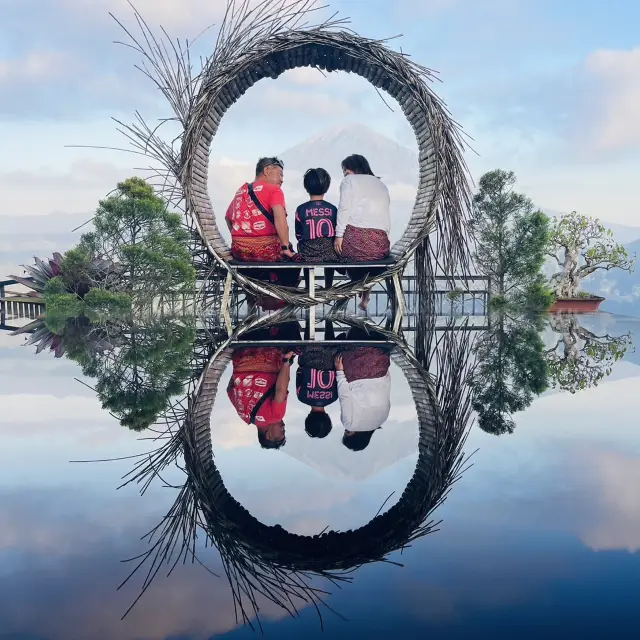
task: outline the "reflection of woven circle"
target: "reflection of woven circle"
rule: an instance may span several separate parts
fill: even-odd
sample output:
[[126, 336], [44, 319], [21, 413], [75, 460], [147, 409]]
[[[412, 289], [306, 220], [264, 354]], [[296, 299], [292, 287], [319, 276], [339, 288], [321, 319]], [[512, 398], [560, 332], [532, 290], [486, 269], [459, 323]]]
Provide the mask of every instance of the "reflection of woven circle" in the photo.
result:
[[[314, 571], [345, 570], [362, 563], [380, 559], [390, 552], [404, 545], [442, 499], [456, 472], [461, 431], [446, 435], [439, 426], [430, 377], [410, 356], [399, 349], [393, 353], [392, 359], [403, 370], [411, 388], [418, 415], [419, 429], [419, 452], [416, 470], [398, 502], [386, 512], [359, 529], [345, 532], [330, 531], [318, 536], [303, 536], [287, 532], [280, 525], [268, 526], [258, 521], [229, 494], [215, 464], [211, 442], [210, 419], [220, 379], [231, 358], [231, 350], [225, 350], [212, 360], [203, 376], [197, 393], [192, 400], [190, 429], [194, 454], [186, 457], [187, 470], [194, 483], [207, 525], [213, 530], [223, 530], [240, 544], [251, 548], [256, 553], [294, 571]], [[454, 434], [449, 443], [443, 441]]]
[[[256, 44], [255, 51], [230, 65], [221, 60], [212, 65], [204, 79], [190, 116], [190, 122], [184, 136], [181, 158], [181, 181], [188, 209], [209, 251], [221, 264], [226, 265], [231, 258], [230, 249], [219, 232], [207, 187], [209, 152], [212, 140], [225, 113], [250, 87], [263, 78], [278, 78], [284, 71], [300, 67], [310, 66], [329, 71], [341, 70], [358, 74], [366, 79], [377, 88], [383, 89], [397, 100], [415, 132], [419, 150], [419, 184], [411, 218], [400, 240], [392, 248], [390, 255], [396, 263], [375, 279], [382, 280], [401, 266], [435, 225], [439, 206], [444, 205], [448, 210], [441, 214], [459, 218], [451, 227], [459, 223], [467, 190], [466, 176], [456, 126], [443, 105], [427, 85], [428, 72], [414, 64], [404, 55], [395, 52], [384, 44], [345, 31], [291, 30], [279, 33]], [[358, 288], [345, 286], [332, 290], [334, 298], [346, 298]], [[248, 279], [234, 272], [236, 279], [246, 285]]]

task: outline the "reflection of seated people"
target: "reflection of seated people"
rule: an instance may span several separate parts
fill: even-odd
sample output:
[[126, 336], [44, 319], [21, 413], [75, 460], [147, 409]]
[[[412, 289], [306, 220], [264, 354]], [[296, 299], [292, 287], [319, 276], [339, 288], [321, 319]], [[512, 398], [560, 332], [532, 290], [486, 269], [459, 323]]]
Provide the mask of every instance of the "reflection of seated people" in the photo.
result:
[[[391, 404], [390, 400], [391, 382], [389, 370], [390, 366], [390, 357], [388, 349], [375, 346], [362, 345], [349, 348], [336, 358], [338, 395], [341, 409], [341, 419], [345, 430], [342, 442], [348, 448], [354, 451], [361, 451], [368, 446], [374, 432], [382, 426], [389, 416]], [[371, 340], [376, 338], [364, 331], [351, 329], [348, 335], [348, 339], [364, 339]]]
[[[312, 408], [305, 421], [305, 431], [310, 437], [319, 438], [324, 438], [332, 431], [331, 419], [325, 408], [338, 400], [338, 390], [336, 373], [334, 363], [336, 352], [334, 348], [323, 346], [311, 346], [305, 348], [299, 357], [296, 379], [297, 398], [304, 404]], [[332, 338], [324, 334], [327, 340]]]
[[250, 347], [235, 350], [233, 354], [233, 373], [227, 389], [227, 393], [239, 416], [245, 423], [256, 425], [258, 434], [258, 440], [263, 448], [279, 448], [285, 444], [285, 426], [283, 420], [287, 406], [288, 388], [290, 380], [290, 368], [293, 361], [293, 352], [285, 353], [275, 347]]
[[[295, 353], [286, 346], [286, 354], [279, 347], [256, 346], [235, 349], [233, 355], [233, 373], [227, 389], [227, 393], [239, 416], [245, 423], [256, 425], [258, 433], [258, 440], [263, 448], [279, 448], [285, 444], [285, 426], [283, 420], [286, 411], [291, 364]], [[241, 336], [240, 340], [259, 342], [273, 340], [292, 341], [300, 339], [300, 326], [296, 321], [249, 332]]]

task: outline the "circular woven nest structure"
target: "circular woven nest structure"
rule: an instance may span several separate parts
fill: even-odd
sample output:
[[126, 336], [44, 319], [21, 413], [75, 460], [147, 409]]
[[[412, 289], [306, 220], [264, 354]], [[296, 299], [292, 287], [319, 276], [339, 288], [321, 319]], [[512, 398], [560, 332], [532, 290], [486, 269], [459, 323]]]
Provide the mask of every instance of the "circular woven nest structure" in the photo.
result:
[[[335, 20], [311, 26], [301, 24], [315, 8], [309, 0], [293, 0], [289, 3], [264, 3], [255, 8], [229, 0], [227, 14], [220, 28], [214, 52], [205, 62], [197, 75], [192, 74], [189, 47], [165, 49], [150, 38], [151, 33], [143, 21], [138, 20], [145, 37], [138, 41], [130, 35], [137, 48], [151, 64], [144, 69], [168, 99], [183, 129], [179, 151], [158, 137], [157, 130], [145, 125], [124, 125], [125, 133], [138, 149], [162, 162], [169, 177], [174, 180], [169, 200], [175, 203], [180, 202], [209, 255], [217, 265], [228, 270], [239, 284], [258, 293], [268, 293], [293, 303], [306, 304], [346, 298], [400, 272], [415, 250], [434, 231], [438, 232], [437, 249], [439, 266], [446, 274], [467, 263], [466, 231], [470, 201], [468, 174], [462, 157], [464, 147], [459, 128], [430, 86], [434, 78], [433, 72], [390, 48], [387, 42], [365, 38], [347, 29], [345, 20]], [[305, 292], [257, 281], [230, 268], [231, 251], [220, 232], [208, 190], [209, 156], [212, 142], [225, 113], [255, 84], [265, 78], [277, 79], [283, 72], [301, 67], [310, 67], [329, 72], [342, 71], [359, 75], [394, 98], [414, 130], [419, 150], [419, 182], [413, 210], [407, 228], [391, 250], [392, 265], [387, 263], [385, 272], [362, 281], [338, 285], [310, 299]]]
[[290, 533], [278, 525], [265, 525], [252, 516], [227, 490], [216, 464], [211, 439], [211, 415], [220, 381], [234, 351], [228, 347], [215, 355], [207, 367], [190, 402], [189, 419], [185, 435], [190, 442], [185, 455], [186, 471], [190, 478], [211, 539], [217, 547], [226, 540], [250, 555], [253, 563], [261, 562], [290, 571], [323, 574], [336, 571], [346, 571], [366, 563], [383, 560], [386, 555], [405, 546], [409, 541], [432, 531], [435, 523], [425, 523], [430, 514], [444, 499], [449, 488], [459, 474], [462, 458], [461, 449], [465, 424], [447, 424], [440, 415], [434, 397], [433, 383], [430, 376], [405, 349], [395, 347], [391, 359], [402, 369], [410, 386], [417, 410], [419, 427], [418, 460], [413, 476], [396, 504], [358, 529], [346, 531], [328, 531], [316, 536], [307, 536]]

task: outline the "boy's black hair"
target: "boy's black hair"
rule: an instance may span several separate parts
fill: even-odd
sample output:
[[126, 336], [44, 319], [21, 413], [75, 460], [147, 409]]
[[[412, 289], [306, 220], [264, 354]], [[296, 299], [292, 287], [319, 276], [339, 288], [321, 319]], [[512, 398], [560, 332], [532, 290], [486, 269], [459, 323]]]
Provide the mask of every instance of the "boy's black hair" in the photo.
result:
[[343, 170], [350, 170], [355, 174], [374, 175], [374, 174], [367, 159], [363, 155], [355, 154], [349, 156], [342, 161], [341, 165]]
[[278, 449], [282, 447], [286, 442], [286, 437], [283, 437], [281, 440], [277, 441], [267, 439], [266, 435], [266, 431], [258, 429], [258, 440], [262, 448], [267, 449]]
[[314, 438], [324, 438], [332, 431], [332, 422], [330, 416], [325, 412], [311, 411], [305, 419], [305, 430], [308, 436]]
[[372, 431], [356, 432], [349, 436], [343, 434], [342, 444], [349, 449], [353, 451], [360, 451], [366, 448], [369, 444], [375, 430], [370, 430]]
[[316, 196], [325, 195], [329, 190], [331, 182], [331, 178], [328, 172], [322, 168], [308, 169], [304, 176], [303, 184], [305, 189], [310, 196]]
[[262, 175], [265, 169], [269, 166], [275, 165], [280, 167], [284, 170], [284, 164], [279, 158], [275, 157], [264, 157], [259, 159], [256, 165], [256, 171], [255, 175], [258, 176]]

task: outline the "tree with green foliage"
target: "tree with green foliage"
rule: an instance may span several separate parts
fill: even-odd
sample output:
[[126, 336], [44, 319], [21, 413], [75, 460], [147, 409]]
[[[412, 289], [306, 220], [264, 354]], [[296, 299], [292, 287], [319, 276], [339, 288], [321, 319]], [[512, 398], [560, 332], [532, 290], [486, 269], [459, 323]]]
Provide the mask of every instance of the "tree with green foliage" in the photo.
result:
[[550, 327], [560, 336], [555, 345], [545, 353], [549, 374], [550, 386], [572, 393], [595, 386], [604, 378], [610, 375], [614, 364], [623, 358], [633, 343], [631, 332], [620, 336], [598, 335], [580, 325], [579, 319], [577, 315], [557, 314], [550, 318]]
[[52, 331], [57, 333], [67, 325], [67, 321], [74, 318], [85, 317], [89, 322], [99, 323], [109, 320], [113, 321], [130, 315], [132, 310], [132, 301], [128, 294], [115, 292], [97, 288], [91, 288], [81, 297], [75, 293], [70, 293], [68, 288], [62, 276], [56, 276], [48, 281], [45, 286], [44, 293], [46, 309], [45, 324]]
[[492, 313], [490, 319], [490, 329], [482, 334], [474, 346], [476, 365], [471, 380], [472, 406], [478, 417], [478, 424], [484, 431], [497, 435], [513, 432], [515, 425], [512, 415], [527, 408], [536, 396], [547, 389], [547, 364], [544, 357], [544, 344], [540, 335], [543, 323], [541, 316], [511, 316], [504, 311]]
[[142, 294], [151, 289], [156, 297], [189, 291], [195, 280], [195, 272], [188, 246], [189, 235], [183, 225], [181, 215], [168, 211], [165, 202], [155, 194], [152, 187], [142, 179], [134, 177], [118, 184], [115, 194], [101, 201], [94, 217], [94, 230], [82, 236], [80, 248], [94, 258], [100, 258], [118, 265], [118, 269], [108, 281], [105, 287], [132, 294]]
[[635, 256], [630, 257], [624, 246], [615, 242], [612, 231], [604, 227], [598, 220], [574, 211], [554, 219], [551, 229], [548, 255], [555, 259], [561, 270], [552, 276], [551, 283], [558, 298], [574, 298], [579, 297], [582, 280], [598, 270], [620, 269], [631, 273], [635, 268]]
[[188, 247], [188, 235], [178, 214], [168, 212], [164, 202], [143, 179], [135, 177], [119, 183], [115, 194], [101, 201], [94, 218], [94, 230], [82, 236], [80, 244], [63, 255], [57, 253], [46, 262], [36, 258], [34, 266], [24, 266], [31, 279], [15, 278], [44, 297], [48, 326], [54, 330], [61, 329], [67, 320], [85, 314], [93, 323], [112, 314], [122, 315], [181, 294], [191, 292], [195, 281], [195, 272]]
[[517, 179], [512, 171], [494, 170], [480, 177], [478, 194], [474, 195], [472, 224], [476, 242], [474, 257], [477, 268], [491, 279], [492, 293], [498, 303], [505, 301], [519, 305], [532, 306], [532, 300], [539, 309], [548, 307], [553, 299], [546, 287], [542, 271], [549, 242], [549, 220], [543, 212], [535, 209], [531, 199], [512, 190]]
[[85, 315], [61, 322], [57, 332], [39, 334], [38, 339], [44, 348], [49, 347], [79, 364], [84, 375], [95, 380], [94, 389], [103, 407], [118, 419], [122, 425], [137, 431], [144, 430], [153, 424], [168, 406], [171, 398], [181, 393], [190, 375], [190, 364], [195, 336], [194, 318], [160, 315], [133, 323], [108, 319], [94, 325]]

